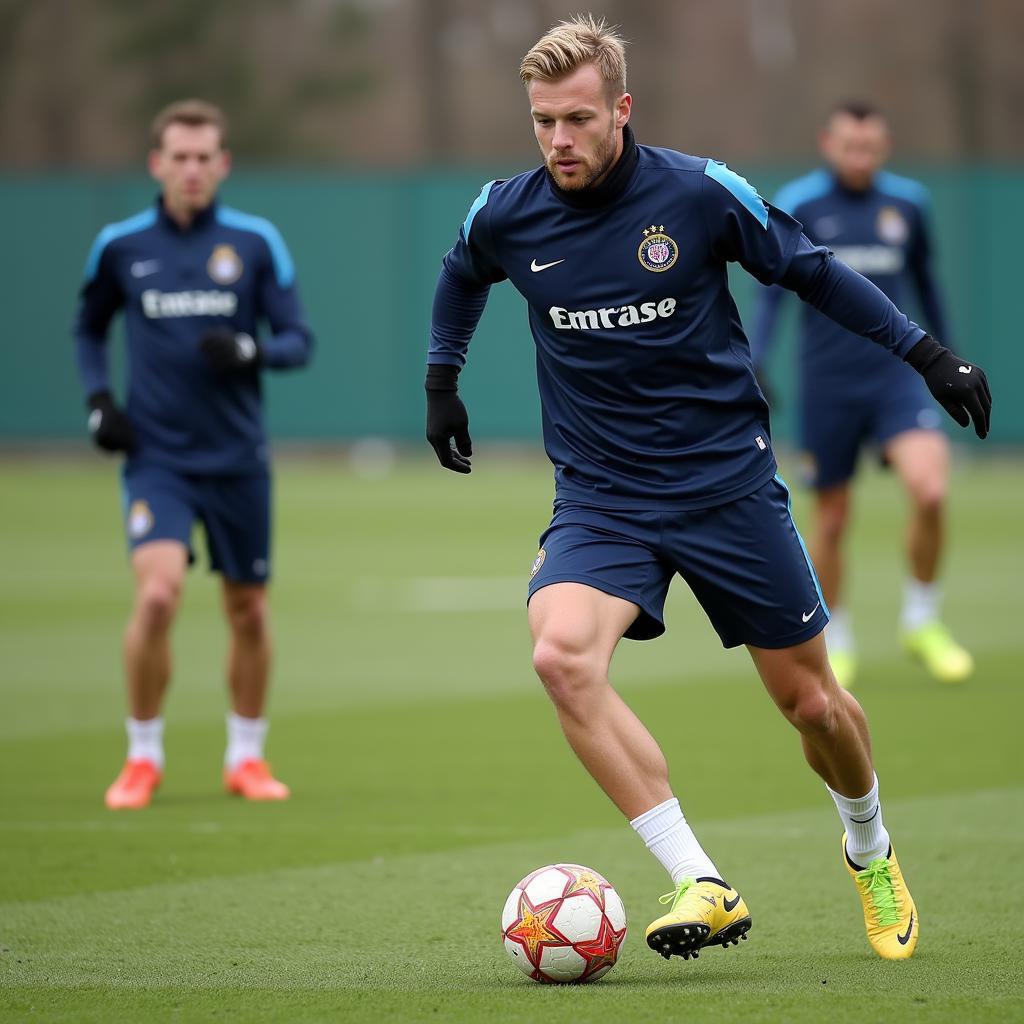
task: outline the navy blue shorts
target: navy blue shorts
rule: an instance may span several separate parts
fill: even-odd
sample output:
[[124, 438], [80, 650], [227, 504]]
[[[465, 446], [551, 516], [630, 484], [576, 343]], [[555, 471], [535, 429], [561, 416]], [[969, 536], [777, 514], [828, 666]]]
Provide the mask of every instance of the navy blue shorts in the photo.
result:
[[782, 648], [799, 644], [818, 634], [828, 621], [828, 612], [814, 571], [791, 514], [789, 491], [778, 475], [750, 495], [716, 507], [689, 511], [632, 511], [599, 509], [570, 502], [557, 502], [551, 524], [542, 536], [529, 587], [530, 597], [541, 588], [559, 582], [578, 582], [636, 604], [641, 611], [624, 636], [643, 641], [664, 633], [664, 601], [675, 572], [690, 586], [726, 648], [746, 644], [766, 648]]
[[144, 465], [128, 462], [123, 471], [124, 520], [130, 550], [155, 540], [178, 540], [188, 548], [190, 563], [195, 559], [192, 543], [193, 526], [197, 521], [203, 524], [212, 569], [232, 582], [261, 584], [267, 582], [270, 572], [270, 478], [268, 473], [212, 476], [189, 474], [150, 464]]
[[866, 399], [849, 401], [827, 389], [818, 390], [807, 388], [800, 401], [798, 416], [805, 482], [816, 490], [841, 485], [853, 477], [861, 448], [867, 443], [881, 447], [898, 434], [917, 429], [941, 430], [942, 418], [922, 379], [915, 374], [908, 377], [902, 374], [885, 380], [878, 390]]

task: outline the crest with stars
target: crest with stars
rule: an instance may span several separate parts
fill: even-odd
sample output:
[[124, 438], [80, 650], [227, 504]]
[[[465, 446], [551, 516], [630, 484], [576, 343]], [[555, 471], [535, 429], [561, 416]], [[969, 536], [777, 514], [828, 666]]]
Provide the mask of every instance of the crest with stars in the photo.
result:
[[660, 273], [668, 270], [676, 263], [679, 253], [678, 244], [665, 231], [665, 225], [651, 224], [643, 230], [643, 239], [639, 246], [637, 255], [641, 265], [651, 272]]
[[555, 983], [586, 982], [603, 976], [615, 963], [627, 931], [624, 907], [613, 887], [597, 872], [578, 864], [556, 864], [531, 872], [511, 891], [502, 914], [502, 939], [509, 956], [523, 972], [536, 981]]

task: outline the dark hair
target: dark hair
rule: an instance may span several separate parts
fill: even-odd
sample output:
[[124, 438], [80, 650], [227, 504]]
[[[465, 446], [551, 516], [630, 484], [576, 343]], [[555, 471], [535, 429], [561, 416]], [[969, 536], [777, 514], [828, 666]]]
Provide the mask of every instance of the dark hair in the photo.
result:
[[834, 104], [829, 113], [829, 118], [839, 114], [844, 114], [852, 117], [857, 120], [862, 121], [873, 117], [884, 118], [884, 114], [881, 108], [874, 102], [864, 99], [844, 99]]
[[222, 110], [214, 104], [195, 98], [177, 101], [163, 108], [154, 118], [151, 128], [153, 145], [158, 149], [162, 147], [164, 133], [171, 124], [184, 124], [190, 126], [212, 125], [218, 130], [221, 146], [225, 144], [227, 129], [227, 120]]

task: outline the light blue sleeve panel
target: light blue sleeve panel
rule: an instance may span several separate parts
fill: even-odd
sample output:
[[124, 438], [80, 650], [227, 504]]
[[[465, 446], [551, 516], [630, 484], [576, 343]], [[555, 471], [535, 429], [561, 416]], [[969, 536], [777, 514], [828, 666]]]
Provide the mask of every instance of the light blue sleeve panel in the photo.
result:
[[278, 284], [282, 288], [290, 288], [294, 282], [295, 270], [291, 255], [278, 229], [269, 221], [264, 218], [242, 212], [231, 207], [219, 206], [216, 213], [217, 221], [227, 227], [252, 232], [261, 236], [267, 244], [271, 254]]
[[930, 204], [930, 196], [926, 187], [918, 181], [886, 171], [881, 171], [876, 175], [875, 186], [882, 192], [897, 198], [909, 201], [921, 208], [927, 209]]
[[716, 181], [731, 193], [755, 218], [763, 228], [767, 228], [769, 215], [767, 206], [756, 190], [744, 178], [733, 171], [723, 163], [709, 159], [705, 168], [705, 175]]
[[479, 194], [472, 204], [464, 221], [462, 229], [464, 239], [468, 242], [472, 224], [478, 212], [486, 205], [491, 190], [497, 180], [492, 180], [484, 185]]
[[773, 201], [774, 206], [793, 216], [798, 207], [821, 197], [829, 192], [833, 185], [832, 176], [826, 171], [820, 168], [783, 186], [778, 192]]
[[151, 207], [125, 220], [107, 225], [98, 234], [89, 252], [86, 263], [84, 273], [85, 283], [93, 280], [97, 272], [105, 248], [112, 242], [119, 238], [148, 229], [156, 223], [156, 209]]

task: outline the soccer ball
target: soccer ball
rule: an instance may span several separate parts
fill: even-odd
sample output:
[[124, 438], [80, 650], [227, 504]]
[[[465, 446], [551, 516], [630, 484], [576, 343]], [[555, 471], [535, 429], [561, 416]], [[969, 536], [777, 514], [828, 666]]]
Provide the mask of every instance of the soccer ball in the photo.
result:
[[557, 864], [543, 867], [532, 872], [516, 885], [505, 902], [501, 920], [503, 944], [512, 961], [533, 980], [552, 983], [590, 982], [604, 976], [615, 964], [627, 931], [624, 905], [614, 889], [598, 872], [578, 864]]

